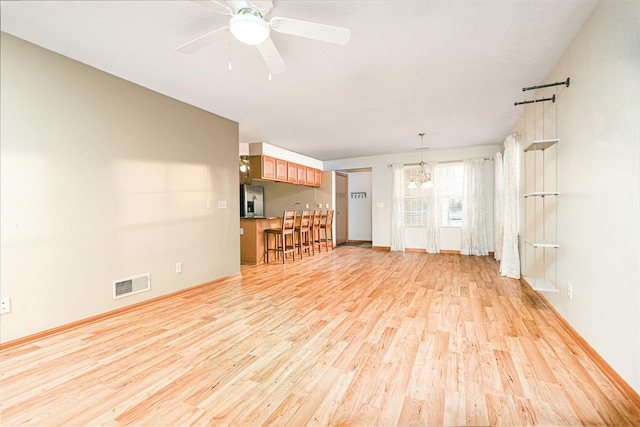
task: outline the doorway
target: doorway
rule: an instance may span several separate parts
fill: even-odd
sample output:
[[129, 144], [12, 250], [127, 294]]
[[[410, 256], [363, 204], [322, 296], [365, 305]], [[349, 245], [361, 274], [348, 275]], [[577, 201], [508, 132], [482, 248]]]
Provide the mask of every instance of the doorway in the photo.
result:
[[335, 177], [335, 220], [336, 245], [347, 242], [348, 230], [348, 203], [347, 199], [348, 185], [348, 175], [340, 172], [336, 172]]
[[372, 220], [373, 213], [372, 208], [372, 168], [355, 169], [336, 171], [335, 176], [335, 197], [336, 217], [335, 222], [336, 244], [345, 244], [353, 246], [371, 247], [373, 239]]

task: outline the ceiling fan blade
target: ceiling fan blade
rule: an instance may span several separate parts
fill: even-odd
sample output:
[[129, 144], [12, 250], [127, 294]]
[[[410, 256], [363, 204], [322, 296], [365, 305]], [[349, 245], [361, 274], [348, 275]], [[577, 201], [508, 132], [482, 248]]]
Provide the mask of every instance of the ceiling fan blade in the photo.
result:
[[284, 72], [288, 69], [287, 68], [278, 51], [275, 45], [269, 36], [265, 41], [257, 46], [257, 47], [265, 62], [271, 74], [276, 74]]
[[233, 15], [233, 10], [226, 5], [221, 3], [214, 0], [191, 0], [192, 2], [197, 4], [214, 12], [225, 15]]
[[281, 33], [304, 37], [326, 42], [338, 44], [342, 45], [346, 45], [350, 38], [351, 33], [350, 29], [305, 21], [281, 17], [273, 17], [270, 22], [271, 28], [275, 31]]
[[203, 48], [215, 43], [223, 40], [227, 38], [231, 34], [228, 30], [229, 27], [225, 26], [203, 35], [176, 48], [177, 51], [184, 53], [192, 53]]

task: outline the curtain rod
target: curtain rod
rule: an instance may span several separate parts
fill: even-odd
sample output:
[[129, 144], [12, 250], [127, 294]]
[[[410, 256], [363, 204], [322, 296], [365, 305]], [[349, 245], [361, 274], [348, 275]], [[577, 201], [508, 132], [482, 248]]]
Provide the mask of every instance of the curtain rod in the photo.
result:
[[[449, 161], [442, 161], [436, 162], [439, 164], [456, 163], [460, 163], [464, 161], [465, 160], [453, 160]], [[401, 165], [406, 166], [413, 166], [420, 165], [420, 163], [404, 163]], [[485, 157], [484, 160], [493, 160], [493, 157]], [[390, 162], [386, 165], [390, 168], [393, 166]]]
[[522, 104], [526, 104], [540, 102], [551, 101], [555, 103], [556, 97], [555, 93], [552, 97], [539, 99], [535, 100], [531, 100], [519, 102], [515, 102], [514, 105], [517, 106]]
[[522, 88], [522, 91], [535, 90], [533, 89], [544, 88], [549, 87], [562, 85], [566, 85], [566, 87], [569, 87], [570, 83], [570, 78], [568, 77], [566, 81], [558, 82], [547, 84], [539, 85], [528, 87]]

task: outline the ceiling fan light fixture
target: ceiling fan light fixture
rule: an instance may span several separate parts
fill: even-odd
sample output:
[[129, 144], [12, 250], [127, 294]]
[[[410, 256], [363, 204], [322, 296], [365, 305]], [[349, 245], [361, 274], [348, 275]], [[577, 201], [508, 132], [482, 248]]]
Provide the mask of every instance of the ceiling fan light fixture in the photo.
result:
[[264, 42], [269, 37], [270, 31], [269, 24], [259, 16], [255, 15], [252, 13], [242, 13], [232, 17], [230, 20], [230, 31], [240, 42], [251, 45], [258, 45]]

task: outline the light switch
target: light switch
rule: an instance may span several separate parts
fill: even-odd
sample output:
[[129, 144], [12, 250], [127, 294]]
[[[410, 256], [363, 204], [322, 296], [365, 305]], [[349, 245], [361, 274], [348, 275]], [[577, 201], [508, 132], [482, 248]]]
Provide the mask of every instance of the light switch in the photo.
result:
[[378, 202], [376, 206], [379, 208], [383, 208], [384, 206], [383, 202]]
[[210, 209], [211, 207], [211, 200], [209, 199], [207, 199], [205, 203], [205, 207], [206, 209]]
[[226, 209], [227, 207], [227, 201], [225, 200], [218, 200], [217, 205], [219, 210], [220, 209]]

